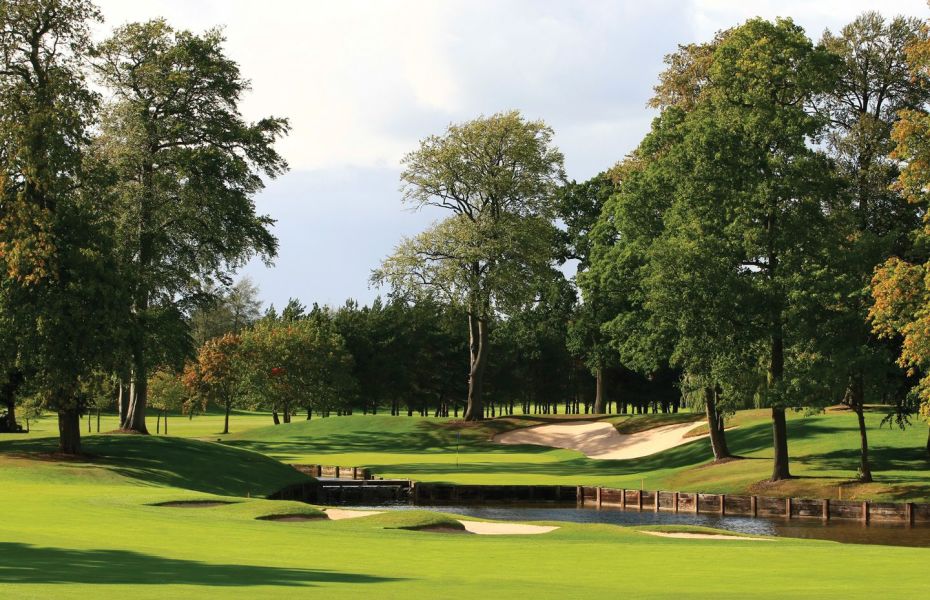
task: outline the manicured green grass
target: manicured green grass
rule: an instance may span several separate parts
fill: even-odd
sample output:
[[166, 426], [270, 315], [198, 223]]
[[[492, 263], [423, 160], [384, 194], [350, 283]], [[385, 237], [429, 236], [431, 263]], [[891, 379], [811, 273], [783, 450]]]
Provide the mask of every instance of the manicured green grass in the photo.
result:
[[[854, 414], [837, 412], [808, 416], [798, 413], [789, 414], [789, 442], [792, 472], [800, 478], [774, 485], [762, 484], [771, 474], [771, 426], [768, 411], [744, 411], [733, 419], [734, 428], [727, 433], [731, 450], [745, 459], [712, 466], [709, 442], [704, 438], [646, 458], [622, 461], [591, 460], [574, 451], [533, 446], [503, 446], [490, 441], [493, 433], [555, 419], [546, 417], [499, 418], [477, 425], [438, 419], [379, 416], [334, 417], [254, 429], [230, 436], [223, 443], [253, 450], [290, 462], [367, 466], [382, 476], [462, 483], [595, 485], [618, 487], [730, 493], [744, 493], [752, 490], [761, 494], [860, 499], [930, 501], [930, 463], [925, 452], [926, 424], [916, 424], [906, 430], [879, 426], [882, 414], [868, 414], [875, 484], [853, 484], [859, 460], [859, 438]], [[696, 418], [694, 414], [610, 417], [622, 432]]]
[[[191, 438], [222, 437], [224, 416], [222, 412], [212, 410], [204, 414], [196, 414], [192, 417], [171, 412], [168, 421], [168, 432], [171, 436]], [[33, 439], [37, 437], [58, 436], [57, 420], [54, 414], [47, 414], [40, 419], [30, 421], [30, 434], [0, 434], [0, 441], [15, 439]], [[234, 433], [272, 424], [272, 418], [270, 413], [263, 412], [233, 411], [230, 417], [230, 432]], [[105, 433], [119, 428], [119, 419], [115, 413], [101, 413], [100, 418], [100, 432]], [[97, 433], [97, 421], [96, 412], [82, 417], [81, 422], [82, 435]], [[147, 426], [153, 436], [157, 433], [158, 421], [155, 411], [149, 410]], [[161, 435], [165, 434], [162, 422]], [[88, 433], [88, 419], [90, 423], [90, 433]], [[24, 424], [20, 418], [20, 425]]]
[[[396, 528], [448, 523], [449, 516], [420, 512], [377, 515], [353, 520], [288, 522], [262, 521], [257, 517], [294, 510], [317, 514], [311, 506], [241, 497], [247, 480], [263, 479], [265, 487], [285, 482], [262, 472], [284, 474], [283, 470], [255, 461], [251, 454], [213, 444], [173, 439], [156, 440], [135, 436], [110, 436], [86, 441], [99, 454], [95, 460], [62, 462], [27, 454], [42, 448], [0, 440], [0, 595], [4, 598], [262, 598], [533, 598], [632, 597], [797, 598], [922, 597], [926, 591], [925, 568], [930, 550], [871, 546], [840, 546], [835, 543], [784, 539], [771, 542], [667, 539], [609, 525], [559, 524], [561, 529], [539, 536], [479, 536], [413, 531]], [[226, 500], [235, 503], [205, 508], [169, 508], [152, 504], [190, 498]], [[213, 470], [185, 463], [183, 456], [195, 461], [197, 453], [209, 456]], [[221, 497], [204, 494], [207, 489], [226, 490]], [[141, 476], [159, 474], [151, 483]], [[136, 470], [143, 456], [145, 471]]]

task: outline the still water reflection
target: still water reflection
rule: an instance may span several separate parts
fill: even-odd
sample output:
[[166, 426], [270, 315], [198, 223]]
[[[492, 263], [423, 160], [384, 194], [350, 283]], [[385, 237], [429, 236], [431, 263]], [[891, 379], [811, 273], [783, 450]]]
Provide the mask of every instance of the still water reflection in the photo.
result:
[[815, 519], [797, 519], [749, 518], [701, 514], [603, 509], [599, 510], [570, 507], [491, 505], [450, 505], [418, 506], [400, 505], [369, 507], [352, 507], [382, 510], [399, 510], [424, 509], [489, 519], [532, 521], [563, 521], [579, 523], [604, 523], [620, 525], [696, 525], [728, 530], [741, 533], [828, 540], [846, 543], [930, 547], [930, 526], [920, 526], [908, 527], [904, 525], [874, 523], [865, 525], [857, 521], [834, 521], [825, 522]]

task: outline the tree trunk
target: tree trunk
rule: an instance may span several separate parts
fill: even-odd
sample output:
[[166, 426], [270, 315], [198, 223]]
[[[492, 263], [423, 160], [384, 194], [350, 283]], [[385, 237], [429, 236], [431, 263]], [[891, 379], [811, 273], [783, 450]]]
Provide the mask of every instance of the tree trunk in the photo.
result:
[[161, 430], [161, 411], [159, 411], [157, 415], [157, 423], [156, 434], [160, 434]]
[[142, 351], [137, 348], [134, 360], [134, 368], [130, 388], [130, 399], [124, 429], [148, 435], [145, 419], [145, 414], [147, 402], [147, 372]]
[[596, 392], [593, 412], [597, 414], [604, 414], [604, 375], [603, 368], [599, 366], [596, 370], [595, 374], [596, 378]]
[[128, 429], [127, 415], [129, 406], [130, 390], [126, 382], [126, 379], [121, 378], [119, 385], [119, 392], [117, 400], [117, 404], [119, 421], [119, 429]]
[[75, 455], [80, 454], [81, 450], [80, 427], [80, 416], [77, 408], [71, 408], [67, 409], [60, 409], [58, 413], [59, 437], [59, 452], [64, 454]]
[[167, 437], [168, 434], [168, 416], [169, 414], [167, 408], [164, 412], [164, 432]]
[[231, 404], [230, 400], [226, 399], [224, 403], [224, 425], [223, 434], [229, 434], [229, 420]]
[[727, 444], [723, 424], [723, 419], [717, 409], [717, 395], [715, 389], [708, 387], [704, 389], [705, 395], [705, 408], [712, 449], [715, 461], [719, 461], [723, 459], [731, 457]]
[[772, 481], [777, 481], [791, 478], [788, 459], [787, 433], [786, 414], [784, 408], [772, 408], [773, 430], [773, 440], [775, 453], [773, 467]]
[[857, 416], [858, 425], [860, 437], [860, 465], [858, 475], [858, 480], [863, 483], [869, 483], [873, 481], [870, 464], [866, 424], [864, 414], [864, 383], [862, 374], [860, 373], [851, 378], [849, 387], [847, 391], [848, 406], [854, 411]]
[[100, 434], [101, 415], [101, 411], [99, 405], [96, 410], [96, 432]]
[[857, 415], [861, 443], [860, 464], [858, 480], [863, 483], [870, 483], [873, 481], [870, 464], [866, 425], [864, 415], [864, 408], [861, 404], [854, 409]]
[[484, 416], [482, 401], [483, 377], [487, 359], [488, 345], [488, 326], [486, 318], [469, 314], [469, 329], [470, 367], [468, 385], [467, 405], [464, 417], [465, 421], [478, 421], [483, 420]]
[[[787, 437], [787, 429], [785, 408], [780, 407], [772, 407], [773, 429], [773, 443], [774, 453], [772, 481], [777, 481], [791, 478], [789, 467], [789, 459]], [[781, 381], [784, 371], [784, 343], [781, 325], [780, 314], [774, 320], [774, 333], [772, 337], [771, 359], [768, 377], [769, 387], [773, 387]]]
[[0, 431], [6, 430], [12, 432], [18, 431], [15, 415], [16, 395], [18, 391], [25, 379], [22, 373], [18, 370], [8, 371], [6, 380], [2, 387], [3, 402], [7, 410], [5, 427], [0, 425]]
[[272, 412], [272, 416], [274, 425], [279, 425], [280, 421], [279, 416], [277, 410], [273, 410]]

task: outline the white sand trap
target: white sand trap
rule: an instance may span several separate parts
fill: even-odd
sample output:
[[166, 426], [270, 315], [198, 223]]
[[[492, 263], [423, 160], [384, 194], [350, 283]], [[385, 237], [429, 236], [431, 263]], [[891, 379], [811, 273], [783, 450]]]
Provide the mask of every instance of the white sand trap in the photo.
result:
[[493, 438], [497, 443], [513, 445], [525, 444], [555, 447], [580, 451], [591, 459], [632, 459], [648, 456], [707, 436], [684, 437], [687, 432], [702, 425], [702, 421], [663, 426], [632, 434], [620, 434], [610, 422], [573, 421], [563, 423], [539, 425], [498, 434]]
[[382, 514], [382, 511], [349, 510], [336, 508], [325, 509], [325, 513], [330, 520], [339, 520], [356, 518]]
[[724, 540], [738, 540], [761, 541], [775, 541], [768, 538], [762, 538], [739, 536], [735, 536], [720, 534], [706, 534], [698, 533], [676, 532], [645, 531], [640, 532], [660, 537], [684, 539], [701, 539]]
[[463, 520], [459, 520], [468, 532], [481, 535], [526, 535], [543, 534], [560, 528], [556, 526], [545, 526], [524, 524], [505, 522], [484, 522]]

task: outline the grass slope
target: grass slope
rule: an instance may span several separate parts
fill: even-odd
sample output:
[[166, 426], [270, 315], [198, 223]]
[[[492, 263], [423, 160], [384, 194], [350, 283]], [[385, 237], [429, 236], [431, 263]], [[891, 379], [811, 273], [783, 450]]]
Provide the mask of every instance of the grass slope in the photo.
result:
[[[879, 426], [882, 414], [868, 414], [871, 452], [876, 483], [863, 486], [853, 483], [858, 465], [859, 440], [854, 414], [834, 412], [810, 416], [794, 413], [789, 416], [789, 445], [792, 471], [799, 478], [774, 485], [761, 484], [771, 473], [771, 426], [768, 411], [745, 411], [738, 414], [727, 434], [731, 450], [746, 459], [712, 466], [709, 443], [703, 438], [652, 456], [626, 461], [589, 460], [578, 452], [534, 446], [504, 446], [489, 441], [495, 432], [554, 420], [540, 417], [499, 418], [480, 424], [457, 423], [449, 420], [383, 416], [335, 417], [253, 429], [228, 437], [223, 443], [252, 450], [287, 461], [371, 467], [378, 475], [432, 481], [495, 484], [580, 484], [619, 487], [731, 493], [756, 492], [760, 494], [859, 499], [930, 501], [930, 464], [925, 453], [926, 429], [922, 424], [903, 430]], [[694, 415], [610, 417], [620, 431], [635, 432], [647, 427], [693, 419]]]
[[[661, 538], [614, 526], [562, 524], [559, 530], [540, 536], [484, 536], [433, 533], [396, 529], [448, 523], [448, 517], [431, 513], [387, 514], [342, 521], [279, 522], [256, 520], [261, 516], [295, 510], [315, 514], [313, 507], [284, 502], [194, 493], [194, 489], [232, 490], [228, 469], [246, 481], [267, 478], [261, 471], [272, 468], [237, 450], [175, 439], [152, 440], [131, 435], [87, 440], [101, 458], [80, 463], [28, 458], [20, 444], [0, 443], [0, 594], [4, 598], [260, 598], [467, 598], [500, 597], [519, 598], [632, 597], [799, 598], [920, 597], [927, 591], [924, 570], [930, 550], [871, 546], [841, 546], [828, 542], [781, 540], [764, 544], [735, 540], [685, 540]], [[209, 508], [167, 508], [151, 504], [194, 496], [235, 502]], [[113, 466], [138, 463], [137, 453], [151, 454], [145, 463], [145, 473], [171, 473], [147, 484], [139, 479], [141, 472]], [[203, 469], [176, 459], [199, 452], [211, 456], [215, 469]], [[608, 568], [590, 568], [593, 561]]]
[[[86, 436], [83, 441], [85, 456], [63, 462], [56, 462], [57, 439], [41, 438], [30, 440], [0, 440], [0, 465], [4, 469], [20, 469], [29, 478], [47, 476], [54, 482], [81, 481], [84, 476], [99, 480], [109, 473], [148, 487], [165, 487], [204, 493], [237, 496], [265, 496], [286, 486], [308, 480], [307, 476], [274, 459], [258, 453], [209, 442], [166, 437], [116, 434]], [[35, 469], [43, 460], [49, 464], [46, 468]]]

